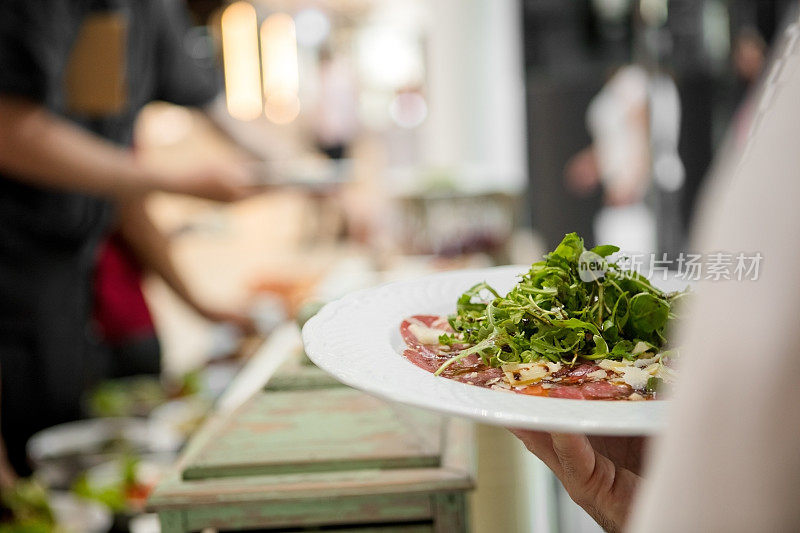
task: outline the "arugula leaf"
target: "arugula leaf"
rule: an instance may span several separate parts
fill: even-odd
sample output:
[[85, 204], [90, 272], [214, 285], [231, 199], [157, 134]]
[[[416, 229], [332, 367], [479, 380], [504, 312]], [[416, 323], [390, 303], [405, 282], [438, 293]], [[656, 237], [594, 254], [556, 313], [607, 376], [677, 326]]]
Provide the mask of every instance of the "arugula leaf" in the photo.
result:
[[601, 335], [594, 335], [593, 340], [595, 344], [595, 349], [593, 350], [593, 354], [602, 354], [604, 355], [609, 353], [608, 347], [606, 342]]
[[[443, 345], [466, 344], [470, 346], [455, 355], [438, 369], [437, 374], [467, 356], [477, 353], [486, 364], [497, 366], [511, 362], [532, 362], [544, 360], [571, 364], [580, 359], [637, 359], [644, 351], [655, 353], [664, 346], [667, 323], [676, 316], [671, 311], [672, 302], [679, 302], [683, 293], [665, 294], [636, 272], [624, 272], [616, 261], [607, 261], [607, 270], [603, 278], [584, 281], [580, 278], [578, 261], [585, 251], [583, 239], [571, 232], [544, 260], [533, 264], [514, 288], [502, 296], [485, 282], [476, 284], [458, 298], [455, 314], [448, 317], [455, 334], [441, 336], [440, 341]], [[592, 248], [593, 252], [605, 258], [620, 250], [614, 245], [603, 245]]]
[[592, 248], [591, 252], [595, 253], [600, 256], [604, 258], [610, 255], [619, 251], [621, 249], [617, 246], [613, 245], [599, 245]]
[[665, 326], [669, 315], [669, 305], [664, 299], [660, 299], [652, 294], [646, 293], [640, 293], [633, 297], [630, 302], [630, 320], [632, 328], [637, 331], [647, 334], [662, 328]]
[[647, 380], [646, 387], [647, 392], [658, 392], [662, 388], [663, 384], [663, 380], [659, 378], [655, 377], [651, 377]]
[[584, 251], [583, 240], [575, 233], [571, 233], [566, 235], [562, 241], [554, 251], [550, 254], [550, 258], [559, 257], [571, 263], [578, 261], [580, 254]]

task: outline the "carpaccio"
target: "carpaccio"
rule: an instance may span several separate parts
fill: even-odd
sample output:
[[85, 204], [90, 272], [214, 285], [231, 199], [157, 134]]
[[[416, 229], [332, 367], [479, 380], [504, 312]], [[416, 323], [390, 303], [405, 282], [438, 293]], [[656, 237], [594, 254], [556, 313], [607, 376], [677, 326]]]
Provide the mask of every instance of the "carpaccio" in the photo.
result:
[[[467, 384], [528, 395], [561, 398], [591, 400], [624, 400], [637, 399], [642, 400], [653, 399], [653, 394], [643, 391], [637, 391], [627, 384], [616, 384], [590, 375], [602, 369], [593, 362], [579, 359], [572, 365], [565, 365], [559, 370], [536, 384], [513, 388], [506, 379], [503, 369], [486, 366], [477, 354], [472, 354], [451, 365], [442, 372], [441, 376]], [[416, 366], [433, 373], [446, 361], [468, 346], [464, 344], [448, 346], [440, 345], [437, 338], [419, 338], [414, 329], [434, 330], [452, 332], [446, 317], [430, 315], [415, 315], [401, 322], [400, 333], [407, 347], [403, 355]]]

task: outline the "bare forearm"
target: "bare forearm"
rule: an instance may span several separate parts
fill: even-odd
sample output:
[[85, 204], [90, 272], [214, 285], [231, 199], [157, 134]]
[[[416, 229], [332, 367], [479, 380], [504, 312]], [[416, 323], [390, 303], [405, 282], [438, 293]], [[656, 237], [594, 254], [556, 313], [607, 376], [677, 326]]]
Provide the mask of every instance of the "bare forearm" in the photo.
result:
[[154, 223], [147, 212], [142, 198], [121, 203], [119, 210], [120, 220], [120, 231], [123, 237], [144, 267], [154, 272], [162, 278], [178, 296], [194, 308], [198, 308], [198, 304], [193, 295], [183, 281], [176, 268], [170, 252], [170, 244], [168, 239]]
[[37, 104], [20, 99], [1, 97], [0, 102], [0, 169], [16, 179], [36, 185], [117, 198], [126, 198], [158, 188], [167, 188], [165, 180], [137, 164], [129, 150], [117, 147], [101, 138], [50, 113]]
[[159, 275], [175, 293], [199, 314], [210, 321], [233, 324], [246, 334], [254, 334], [257, 330], [254, 322], [247, 314], [216, 308], [198, 300], [184, 283], [171, 257], [169, 240], [157, 227], [147, 213], [142, 197], [125, 203], [120, 206], [120, 232], [139, 260], [144, 266]]

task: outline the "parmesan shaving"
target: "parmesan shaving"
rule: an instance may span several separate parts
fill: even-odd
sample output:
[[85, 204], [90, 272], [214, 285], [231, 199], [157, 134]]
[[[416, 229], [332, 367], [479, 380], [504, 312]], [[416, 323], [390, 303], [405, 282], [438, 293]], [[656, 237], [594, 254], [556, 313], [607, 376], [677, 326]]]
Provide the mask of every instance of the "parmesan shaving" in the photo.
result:
[[506, 364], [501, 367], [504, 373], [506, 380], [513, 386], [522, 386], [536, 383], [544, 379], [551, 374], [560, 370], [562, 366], [560, 363], [548, 362], [538, 362], [536, 363], [512, 363]]
[[649, 378], [657, 375], [663, 365], [654, 362], [645, 368], [641, 368], [633, 362], [628, 360], [616, 361], [608, 359], [604, 359], [597, 363], [600, 367], [618, 374], [623, 382], [635, 389], [645, 389]]
[[632, 351], [630, 352], [634, 355], [637, 355], [648, 351], [652, 349], [652, 347], [647, 343], [643, 341], [639, 341], [634, 347]]
[[644, 370], [630, 365], [623, 370], [622, 378], [624, 382], [632, 387], [632, 388], [641, 390], [646, 388], [647, 382], [651, 375]]
[[615, 372], [615, 373], [622, 374], [625, 368], [630, 366], [632, 364], [630, 361], [624, 360], [619, 361], [608, 359], [604, 359], [597, 362], [598, 366], [603, 369]]
[[591, 379], [600, 380], [607, 378], [607, 374], [605, 370], [599, 369], [594, 371], [587, 374], [586, 373], [586, 377]]
[[411, 323], [408, 328], [410, 333], [414, 335], [420, 343], [427, 345], [435, 345], [439, 344], [439, 337], [447, 332], [443, 330], [431, 328], [420, 324]]
[[634, 361], [634, 365], [641, 368], [647, 367], [657, 362], [661, 358], [658, 355], [650, 358], [638, 359]]

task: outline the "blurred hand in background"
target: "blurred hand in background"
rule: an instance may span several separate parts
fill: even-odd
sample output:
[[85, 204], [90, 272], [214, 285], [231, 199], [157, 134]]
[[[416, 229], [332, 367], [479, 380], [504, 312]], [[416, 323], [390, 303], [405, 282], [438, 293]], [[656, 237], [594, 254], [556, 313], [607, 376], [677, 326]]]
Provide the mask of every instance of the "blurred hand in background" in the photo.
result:
[[593, 146], [588, 146], [571, 157], [566, 166], [564, 172], [567, 188], [572, 192], [580, 196], [587, 196], [597, 189], [600, 183], [600, 173], [597, 159]]
[[178, 193], [221, 202], [233, 202], [245, 199], [259, 192], [258, 183], [253, 172], [244, 165], [233, 163], [212, 163], [182, 173], [160, 176], [159, 181], [163, 182], [163, 188], [169, 192]]

